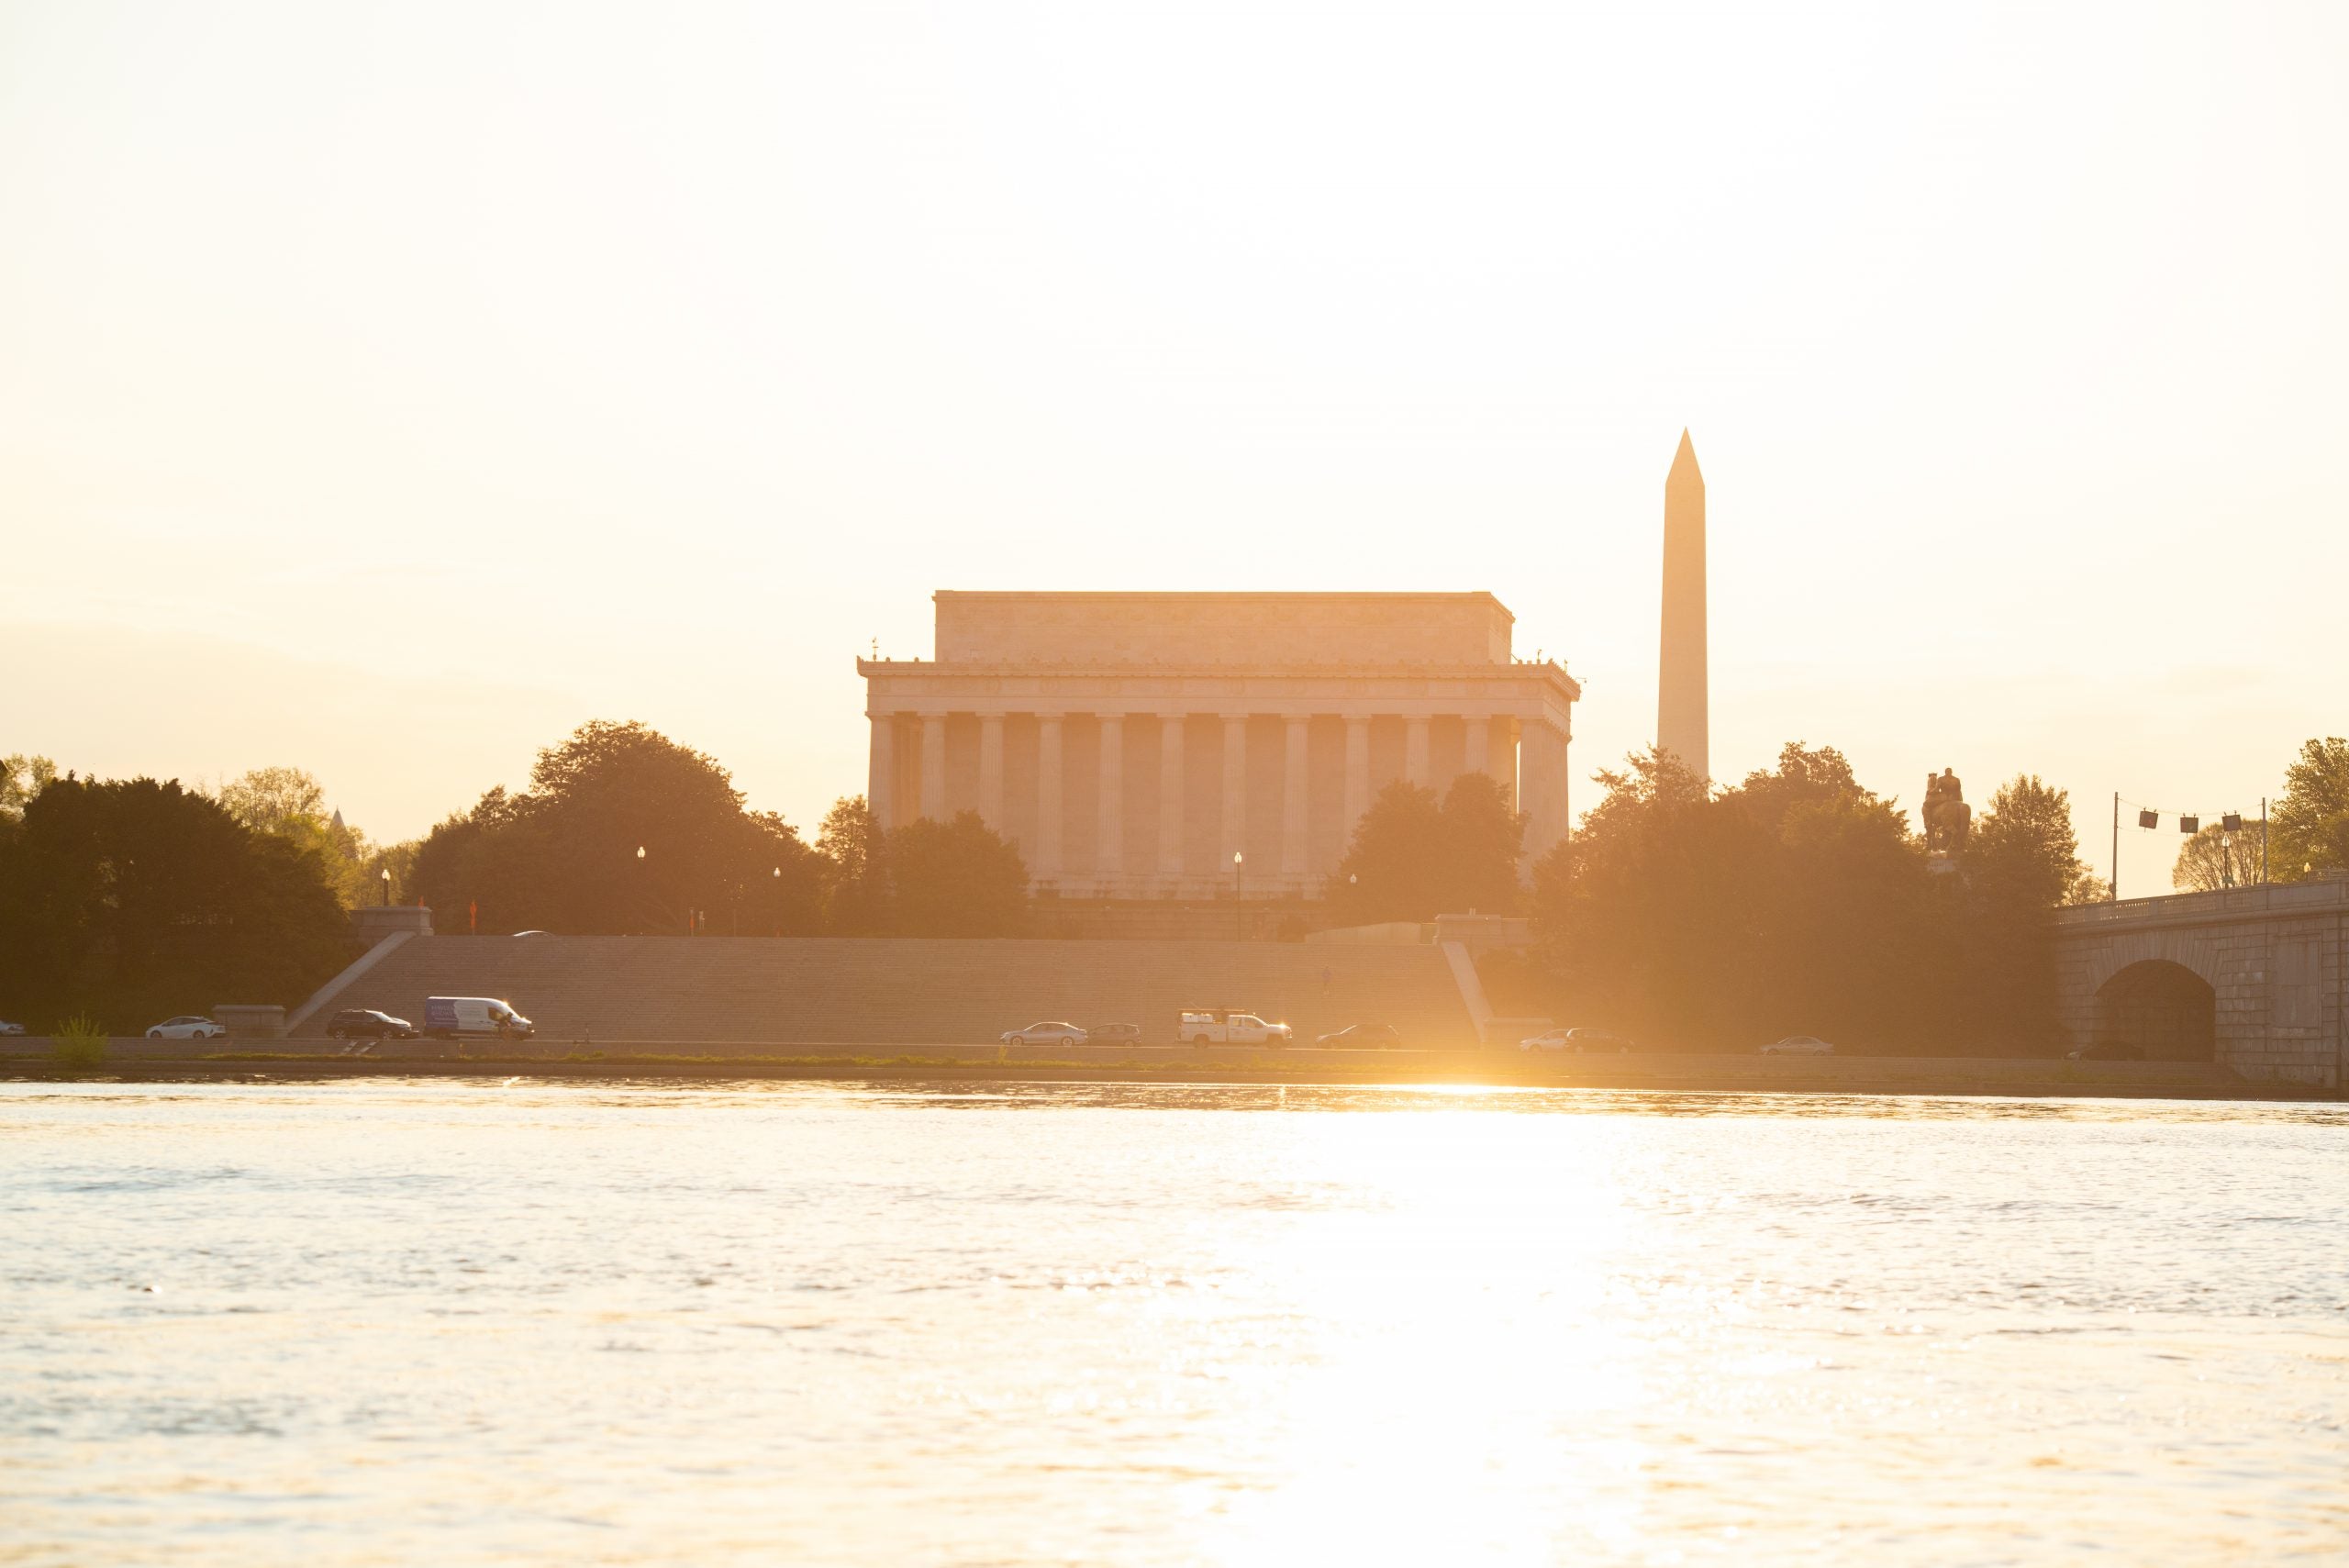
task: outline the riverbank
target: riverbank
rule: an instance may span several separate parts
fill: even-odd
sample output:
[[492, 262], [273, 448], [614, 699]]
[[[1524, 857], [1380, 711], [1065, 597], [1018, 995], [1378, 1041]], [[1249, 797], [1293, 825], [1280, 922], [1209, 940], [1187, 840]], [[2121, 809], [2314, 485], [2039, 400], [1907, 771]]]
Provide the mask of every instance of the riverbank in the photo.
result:
[[2208, 1063], [2078, 1062], [2041, 1058], [1842, 1056], [1821, 1058], [1684, 1053], [1582, 1057], [1536, 1056], [1512, 1051], [1322, 1051], [1081, 1047], [1020, 1054], [995, 1046], [912, 1045], [895, 1051], [864, 1046], [764, 1048], [686, 1042], [608, 1042], [596, 1047], [477, 1045], [465, 1049], [410, 1044], [362, 1057], [308, 1041], [156, 1041], [117, 1040], [103, 1064], [79, 1073], [54, 1067], [42, 1041], [10, 1041], [18, 1050], [0, 1061], [0, 1075], [26, 1078], [103, 1078], [128, 1081], [307, 1080], [388, 1077], [579, 1079], [1057, 1082], [1565, 1087], [1671, 1091], [1848, 1095], [1903, 1094], [2241, 1100], [2332, 1100], [2332, 1093], [2295, 1084], [2248, 1081]]

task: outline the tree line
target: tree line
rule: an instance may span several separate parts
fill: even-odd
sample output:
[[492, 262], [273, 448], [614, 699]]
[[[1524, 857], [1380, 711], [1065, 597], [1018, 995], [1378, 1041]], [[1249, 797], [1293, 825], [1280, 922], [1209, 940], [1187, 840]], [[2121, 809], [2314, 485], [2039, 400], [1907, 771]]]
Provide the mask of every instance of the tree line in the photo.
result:
[[526, 790], [491, 789], [473, 806], [438, 824], [416, 848], [411, 880], [416, 898], [433, 908], [438, 930], [491, 932], [539, 929], [572, 934], [1012, 936], [1027, 929], [1028, 873], [1016, 849], [973, 813], [879, 831], [862, 796], [843, 798], [829, 811], [814, 846], [775, 813], [751, 810], [722, 764], [640, 724], [597, 721], [540, 753]]
[[[86, 781], [38, 756], [0, 756], [0, 1014], [42, 1026], [79, 1010], [119, 1029], [233, 999], [297, 1003], [351, 953], [344, 910], [382, 901], [429, 904], [443, 933], [1016, 936], [1030, 929], [1026, 869], [1015, 847], [972, 813], [881, 831], [861, 795], [836, 801], [810, 842], [775, 813], [752, 810], [718, 762], [638, 723], [595, 722], [540, 752], [525, 789], [495, 788], [416, 840], [379, 845], [328, 808], [317, 780], [295, 767], [261, 768], [210, 789], [150, 779]], [[1466, 909], [1532, 915], [1538, 941], [1529, 957], [1490, 961], [1496, 1003], [1693, 1043], [1746, 1044], [1769, 1031], [1846, 1034], [1879, 1043], [2030, 1045], [2047, 1038], [2054, 991], [2043, 910], [2106, 894], [2079, 860], [2064, 793], [2021, 774], [1993, 792], [1955, 876], [1935, 876], [1898, 805], [1863, 787], [1839, 751], [1795, 745], [1735, 785], [1715, 789], [1651, 752], [1596, 776], [1606, 795], [1519, 886], [1522, 821], [1498, 784], [1465, 774], [1442, 793], [1398, 782], [1374, 800], [1324, 890], [1332, 924], [1418, 920]], [[2288, 769], [2266, 843], [2268, 873], [2278, 882], [2349, 869], [2349, 740], [2310, 740]], [[2231, 886], [2247, 879], [2247, 843], [2211, 842], [2208, 828], [2180, 851], [2178, 886]]]
[[2032, 1052], [2055, 1040], [2053, 941], [2044, 915], [2053, 906], [2103, 897], [2104, 886], [2079, 861], [2065, 793], [2023, 774], [1997, 788], [1956, 861], [1938, 870], [1898, 806], [1863, 786], [1837, 750], [1788, 743], [1775, 766], [1718, 789], [1653, 751], [1598, 777], [1608, 792], [1574, 834], [1538, 862], [1531, 902], [1538, 941], [1530, 958], [1490, 965], [1497, 1001], [1682, 1049], [1747, 1049], [1787, 1034], [1810, 1034], [1871, 1049]]

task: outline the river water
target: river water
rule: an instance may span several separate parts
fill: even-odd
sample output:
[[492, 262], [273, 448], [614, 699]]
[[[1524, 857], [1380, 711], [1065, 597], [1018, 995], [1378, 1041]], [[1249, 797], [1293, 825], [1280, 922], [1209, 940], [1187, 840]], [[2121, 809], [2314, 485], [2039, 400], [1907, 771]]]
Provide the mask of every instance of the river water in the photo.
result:
[[2188, 1563], [2349, 1559], [2349, 1113], [2311, 1105], [1103, 1085], [601, 1085], [376, 1080], [285, 1085], [0, 1084], [0, 1562], [89, 1564], [738, 1563]]

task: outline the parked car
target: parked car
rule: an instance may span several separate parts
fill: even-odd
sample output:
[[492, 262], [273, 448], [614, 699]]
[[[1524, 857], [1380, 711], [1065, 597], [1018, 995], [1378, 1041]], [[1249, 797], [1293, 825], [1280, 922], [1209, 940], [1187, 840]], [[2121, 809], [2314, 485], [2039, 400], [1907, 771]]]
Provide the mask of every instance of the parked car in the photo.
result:
[[0, 1036], [24, 1036], [27, 1032], [26, 1027], [21, 1023], [0, 1019]]
[[336, 1012], [329, 1020], [326, 1032], [331, 1038], [341, 1040], [362, 1039], [416, 1039], [419, 1032], [410, 1021], [373, 1009], [347, 1008]]
[[537, 937], [548, 935], [546, 930], [536, 929], [531, 929], [513, 932], [513, 936], [518, 938]]
[[1790, 1036], [1763, 1046], [1761, 1054], [1830, 1055], [1834, 1053], [1834, 1046], [1811, 1036]]
[[1140, 1025], [1130, 1023], [1110, 1023], [1093, 1026], [1085, 1030], [1086, 1042], [1096, 1044], [1140, 1044], [1141, 1029]]
[[1391, 1024], [1355, 1024], [1316, 1037], [1315, 1046], [1334, 1049], [1394, 1049], [1403, 1044], [1399, 1033]]
[[1252, 1013], [1230, 1009], [1186, 1009], [1178, 1016], [1178, 1040], [1199, 1048], [1213, 1043], [1260, 1044], [1275, 1048], [1286, 1047], [1293, 1040], [1293, 1030], [1286, 1023], [1271, 1023]]
[[1633, 1041], [1607, 1030], [1591, 1028], [1571, 1028], [1553, 1030], [1520, 1040], [1520, 1049], [1526, 1051], [1540, 1051], [1567, 1053], [1624, 1053], [1633, 1049]]
[[2109, 1041], [2092, 1044], [2067, 1053], [2069, 1059], [2097, 1061], [2142, 1061], [2146, 1059], [2145, 1052], [2141, 1047], [2122, 1042]]
[[1002, 1044], [1012, 1046], [1050, 1043], [1063, 1044], [1084, 1044], [1088, 1038], [1086, 1030], [1071, 1023], [1060, 1021], [1049, 1021], [1032, 1024], [1023, 1029], [1005, 1032], [999, 1038]]
[[487, 1036], [500, 1038], [528, 1038], [535, 1033], [535, 1025], [503, 999], [481, 997], [428, 997], [424, 1032], [435, 1039], [447, 1040], [468, 1036]]
[[151, 1027], [145, 1032], [148, 1039], [185, 1039], [206, 1040], [225, 1037], [228, 1032], [224, 1026], [207, 1018], [197, 1016], [179, 1016]]

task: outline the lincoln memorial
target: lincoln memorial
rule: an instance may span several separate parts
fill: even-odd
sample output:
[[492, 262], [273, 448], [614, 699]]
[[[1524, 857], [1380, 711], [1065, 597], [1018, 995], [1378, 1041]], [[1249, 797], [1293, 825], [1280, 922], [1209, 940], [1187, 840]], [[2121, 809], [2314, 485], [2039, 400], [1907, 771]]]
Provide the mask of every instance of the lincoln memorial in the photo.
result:
[[1443, 790], [1461, 773], [1489, 772], [1526, 814], [1527, 865], [1566, 833], [1571, 713], [1580, 689], [1558, 663], [1514, 658], [1511, 613], [1488, 593], [936, 593], [934, 659], [859, 661], [871, 723], [869, 802], [885, 828], [973, 810], [1018, 845], [1038, 890], [1081, 900], [1230, 896], [1236, 874], [1246, 897], [1317, 895], [1375, 793], [1399, 778]]

